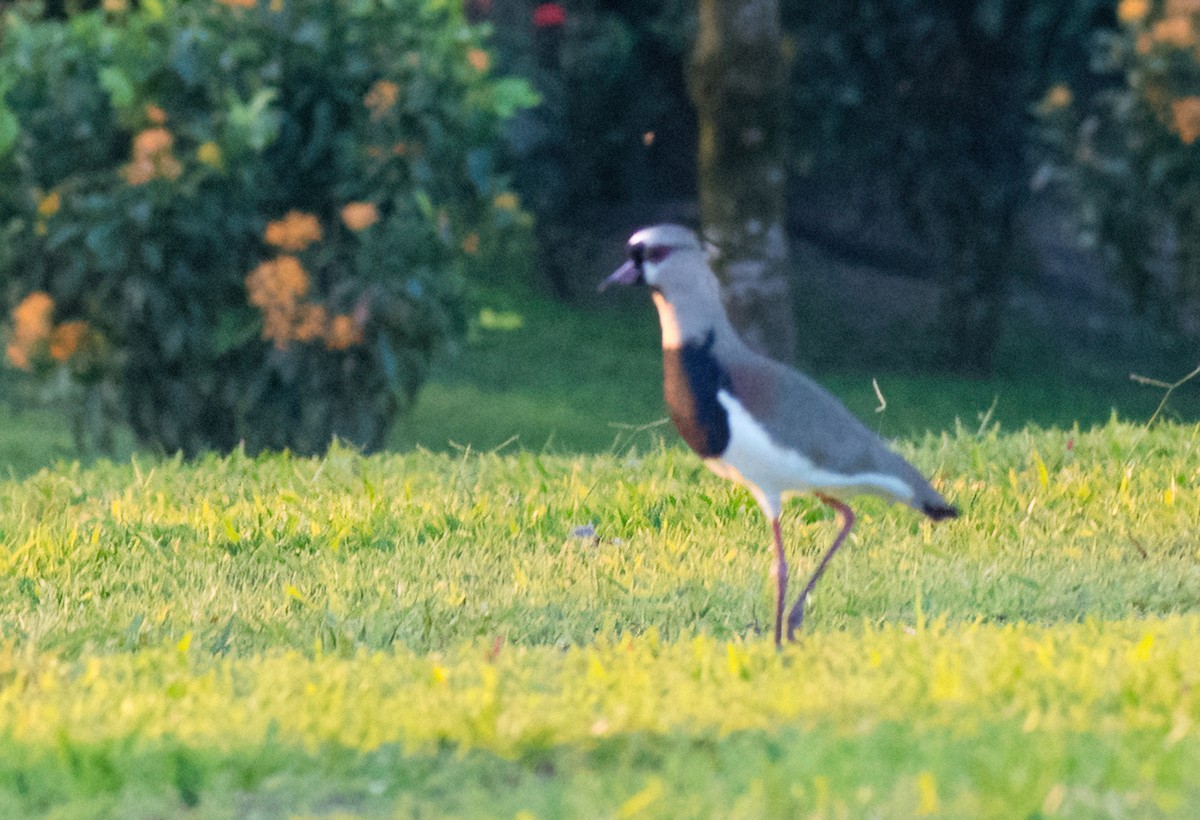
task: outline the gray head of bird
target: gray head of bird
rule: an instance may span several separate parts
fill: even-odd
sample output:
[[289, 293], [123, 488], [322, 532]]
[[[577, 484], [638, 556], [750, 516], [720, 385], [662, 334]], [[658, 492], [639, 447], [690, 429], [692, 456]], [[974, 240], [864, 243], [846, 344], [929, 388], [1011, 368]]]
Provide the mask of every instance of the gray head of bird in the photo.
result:
[[643, 284], [661, 293], [669, 300], [686, 293], [707, 292], [717, 296], [719, 287], [709, 263], [709, 251], [692, 230], [676, 224], [661, 224], [641, 229], [632, 235], [627, 244], [628, 261], [602, 282], [598, 289], [602, 291], [611, 285], [626, 285]]

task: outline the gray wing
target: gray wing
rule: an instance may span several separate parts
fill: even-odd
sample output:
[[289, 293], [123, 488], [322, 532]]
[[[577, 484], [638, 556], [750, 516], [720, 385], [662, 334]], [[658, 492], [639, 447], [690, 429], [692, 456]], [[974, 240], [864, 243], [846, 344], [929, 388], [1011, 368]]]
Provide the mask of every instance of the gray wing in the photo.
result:
[[765, 430], [775, 442], [803, 453], [817, 467], [844, 475], [880, 473], [897, 477], [914, 489], [910, 505], [934, 518], [949, 517], [957, 513], [915, 467], [893, 451], [858, 419], [830, 392], [800, 372], [767, 358], [751, 354], [730, 363], [728, 371], [732, 394], [753, 415], [764, 422]]

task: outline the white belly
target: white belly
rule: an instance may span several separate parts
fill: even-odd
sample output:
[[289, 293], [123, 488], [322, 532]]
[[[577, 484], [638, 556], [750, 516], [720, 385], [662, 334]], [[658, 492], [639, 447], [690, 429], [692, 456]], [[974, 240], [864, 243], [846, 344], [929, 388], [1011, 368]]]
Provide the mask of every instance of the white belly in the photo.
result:
[[834, 496], [842, 496], [862, 492], [868, 492], [903, 502], [910, 501], [914, 492], [907, 483], [894, 476], [878, 473], [843, 474], [818, 467], [802, 454], [776, 444], [764, 429], [733, 396], [721, 389], [716, 396], [727, 412], [730, 434], [728, 446], [719, 458], [705, 459], [706, 465], [720, 476], [743, 484], [750, 490], [770, 518], [779, 516], [783, 494], [798, 492], [818, 492]]

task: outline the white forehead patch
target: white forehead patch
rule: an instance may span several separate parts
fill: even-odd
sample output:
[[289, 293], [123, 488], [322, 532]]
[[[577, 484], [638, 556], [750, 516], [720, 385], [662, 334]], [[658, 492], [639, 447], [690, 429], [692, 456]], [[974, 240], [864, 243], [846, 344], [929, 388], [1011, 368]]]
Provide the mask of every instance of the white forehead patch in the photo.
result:
[[648, 247], [661, 245], [677, 248], [690, 248], [699, 249], [701, 246], [694, 232], [684, 226], [672, 224], [662, 224], [644, 228], [636, 232], [629, 240], [629, 245], [642, 244]]

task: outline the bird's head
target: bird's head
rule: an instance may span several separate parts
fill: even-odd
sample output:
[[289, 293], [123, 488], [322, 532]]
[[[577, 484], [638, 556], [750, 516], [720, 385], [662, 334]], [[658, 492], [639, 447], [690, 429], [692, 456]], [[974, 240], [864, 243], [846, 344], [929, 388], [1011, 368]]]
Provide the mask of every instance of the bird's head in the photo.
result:
[[628, 241], [628, 261], [600, 284], [599, 290], [603, 291], [610, 285], [624, 285], [643, 284], [658, 290], [666, 290], [671, 286], [688, 287], [691, 283], [686, 280], [696, 275], [696, 271], [704, 271], [711, 277], [704, 247], [694, 232], [680, 225], [662, 224], [640, 229]]

